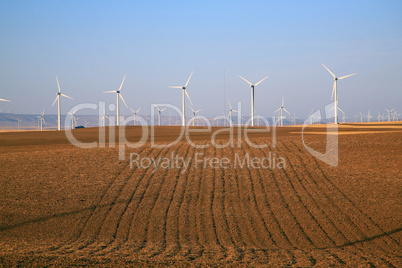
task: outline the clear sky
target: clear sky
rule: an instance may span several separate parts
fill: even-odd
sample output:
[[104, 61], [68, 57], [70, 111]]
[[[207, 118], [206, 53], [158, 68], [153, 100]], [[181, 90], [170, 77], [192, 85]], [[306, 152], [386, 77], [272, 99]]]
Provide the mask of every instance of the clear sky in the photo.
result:
[[[131, 108], [143, 107], [141, 112], [150, 113], [150, 103], [169, 103], [181, 106], [181, 91], [167, 86], [184, 84], [192, 70], [194, 74], [187, 89], [196, 109], [202, 109], [202, 115], [212, 116], [222, 114], [224, 102], [223, 86], [225, 70], [227, 98], [233, 103], [242, 101], [244, 115], [250, 115], [250, 90], [248, 85], [237, 76], [241, 75], [254, 83], [269, 74], [269, 78], [255, 88], [255, 113], [270, 117], [281, 104], [281, 97], [285, 96], [285, 108], [299, 117], [305, 117], [313, 107], [319, 109], [330, 103], [333, 79], [321, 64], [323, 63], [339, 76], [355, 73], [359, 74], [338, 82], [339, 104], [350, 120], [359, 112], [377, 114], [377, 110], [384, 112], [384, 108], [402, 109], [402, 1], [367, 0], [357, 1], [91, 1], [35, 1], [1, 0], [0, 5], [0, 98], [11, 99], [12, 103], [0, 102], [0, 111], [32, 114], [46, 108], [46, 114], [57, 114], [57, 107], [51, 107], [57, 92], [56, 75], [58, 75], [63, 92], [75, 100], [63, 99], [62, 106], [64, 113], [77, 104], [85, 102], [97, 103], [101, 101], [115, 104], [115, 95], [101, 93], [107, 90], [117, 90], [124, 75], [128, 74], [121, 93]], [[122, 114], [129, 111], [122, 108]]]

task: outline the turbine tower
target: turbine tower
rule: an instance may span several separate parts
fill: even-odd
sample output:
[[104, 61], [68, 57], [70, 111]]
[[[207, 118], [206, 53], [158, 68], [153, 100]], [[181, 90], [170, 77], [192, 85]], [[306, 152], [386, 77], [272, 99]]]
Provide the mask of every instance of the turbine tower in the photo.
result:
[[244, 80], [244, 81], [250, 85], [251, 91], [251, 125], [254, 126], [254, 87], [256, 86], [266, 79], [269, 76], [267, 76], [255, 84], [253, 84], [241, 76], [239, 75], [240, 78]]
[[277, 113], [275, 112], [280, 111], [280, 118], [281, 116], [280, 126], [283, 126], [283, 111], [287, 112], [290, 116], [290, 114], [284, 107], [284, 96], [282, 99], [282, 106], [274, 112]]
[[391, 119], [391, 113], [395, 108], [391, 109], [392, 110], [385, 109], [388, 113], [388, 120], [390, 123]]
[[310, 118], [310, 124], [313, 124], [313, 118], [316, 119], [318, 118], [314, 116], [314, 110], [312, 107], [311, 112], [312, 113], [308, 114], [308, 117], [306, 118]]
[[337, 124], [339, 123], [338, 118], [338, 102], [337, 85], [337, 81], [354, 75], [358, 73], [356, 73], [340, 77], [339, 78], [334, 75], [324, 64], [322, 64], [333, 77], [334, 79], [333, 92], [332, 90], [331, 100], [335, 95], [335, 124]]
[[192, 121], [193, 128], [195, 125], [195, 115], [202, 110], [200, 109], [196, 111], [190, 106], [191, 109], [193, 114], [193, 123]]
[[187, 86], [192, 76], [193, 72], [192, 72], [189, 77], [185, 85], [183, 86], [168, 86], [171, 88], [177, 88], [182, 89], [182, 126], [184, 126], [186, 125], [185, 114], [185, 95], [187, 96], [188, 100], [189, 100], [191, 105], [193, 105], [186, 89]]
[[77, 118], [75, 117], [75, 113], [77, 109], [77, 107], [76, 107], [73, 113], [69, 113], [67, 114], [71, 114], [71, 129], [74, 129], [74, 126], [77, 126]]
[[39, 129], [39, 125], [40, 127], [40, 131], [43, 131], [43, 124], [44, 122], [46, 126], [46, 123], [44, 119], [44, 115], [45, 109], [43, 109], [42, 115], [38, 116], [37, 115], [38, 121], [38, 131]]
[[161, 126], [161, 112], [165, 110], [166, 110], [166, 108], [162, 109], [163, 110], [159, 109], [159, 107], [155, 105], [158, 111], [158, 125]]
[[119, 89], [116, 91], [104, 91], [104, 93], [116, 93], [117, 95], [116, 94], [117, 99], [116, 110], [117, 117], [116, 118], [116, 125], [119, 126], [120, 120], [119, 115], [120, 117], [119, 108], [119, 98], [121, 98], [127, 109], [128, 107], [125, 101], [120, 92], [126, 77], [126, 74], [123, 79]]
[[367, 118], [367, 122], [371, 122], [370, 121], [372, 117], [370, 113], [370, 109], [368, 112], [368, 115], [365, 117]]
[[130, 108], [131, 112], [132, 111], [134, 115], [134, 122], [133, 124], [135, 127], [136, 123], [136, 115], [141, 109], [141, 107], [136, 111]]
[[74, 99], [62, 93], [61, 92], [59, 83], [58, 78], [56, 75], [57, 87], [58, 85], [58, 90], [57, 97], [52, 105], [53, 107], [57, 100], [58, 102], [58, 121], [57, 119], [58, 127], [59, 132], [61, 129], [61, 96], [66, 97], [72, 99]]
[[232, 112], [237, 112], [238, 114], [238, 111], [233, 109], [232, 108], [230, 101], [228, 101], [229, 103], [230, 110], [228, 115], [229, 117], [229, 119], [230, 127], [234, 126], [233, 125], [232, 118]]

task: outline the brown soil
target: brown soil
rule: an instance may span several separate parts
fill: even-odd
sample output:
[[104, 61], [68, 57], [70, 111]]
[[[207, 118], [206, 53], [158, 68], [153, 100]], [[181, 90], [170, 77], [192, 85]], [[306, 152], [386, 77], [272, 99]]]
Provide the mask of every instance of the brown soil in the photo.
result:
[[[242, 137], [240, 146], [215, 148], [210, 142], [211, 133], [192, 133], [191, 140], [198, 144], [210, 144], [207, 148], [195, 149], [184, 139], [170, 148], [152, 147], [149, 139], [142, 147], [126, 150], [126, 160], [120, 162], [118, 149], [108, 142], [104, 148], [83, 149], [72, 146], [63, 132], [0, 132], [0, 264], [6, 267], [85, 266], [117, 267], [124, 266], [205, 266], [332, 267], [401, 267], [402, 180], [402, 124], [372, 124], [340, 125], [338, 133], [355, 135], [339, 135], [339, 166], [331, 167], [310, 155], [302, 144], [300, 127], [276, 128], [277, 138], [275, 147], [270, 133], [256, 133], [251, 135], [253, 143], [269, 143], [269, 148], [257, 149], [246, 143]], [[190, 160], [188, 168], [130, 168], [129, 153], [137, 153], [142, 157], [169, 157], [176, 154]], [[279, 168], [272, 164], [271, 169], [235, 166], [236, 156], [267, 157], [277, 164], [280, 158], [285, 160], [285, 168]], [[322, 133], [327, 126], [306, 127], [305, 143], [324, 153], [326, 136], [313, 133]], [[157, 127], [155, 143], [162, 144], [176, 140], [181, 127]], [[196, 154], [208, 157], [228, 158], [231, 163], [227, 168], [213, 168], [194, 161]], [[99, 135], [98, 128], [73, 130], [74, 137], [81, 142], [96, 141]], [[141, 132], [137, 126], [126, 129], [126, 139], [132, 142], [140, 140]], [[228, 133], [221, 133], [217, 144], [227, 143]]]

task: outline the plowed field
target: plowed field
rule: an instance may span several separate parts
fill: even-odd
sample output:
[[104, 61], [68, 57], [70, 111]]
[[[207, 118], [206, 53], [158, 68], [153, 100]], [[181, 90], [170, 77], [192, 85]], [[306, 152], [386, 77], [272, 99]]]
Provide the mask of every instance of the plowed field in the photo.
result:
[[[6, 266], [163, 266], [167, 265], [188, 266], [249, 266], [340, 267], [401, 267], [402, 187], [402, 124], [340, 126], [339, 145], [339, 166], [332, 167], [312, 156], [303, 145], [299, 127], [278, 128], [276, 144], [272, 142], [271, 134], [254, 134], [250, 140], [259, 144], [268, 143], [268, 148], [254, 148], [242, 139], [240, 145], [219, 148], [211, 145], [208, 134], [192, 134], [196, 143], [211, 146], [196, 149], [184, 140], [171, 147], [164, 148], [154, 147], [148, 142], [139, 148], [125, 150], [126, 160], [119, 161], [117, 148], [111, 147], [84, 149], [71, 146], [62, 132], [42, 132], [0, 133], [0, 264]], [[325, 152], [324, 127], [309, 128], [304, 138], [309, 147]], [[161, 128], [157, 130], [157, 142], [163, 143], [176, 138], [179, 128]], [[132, 153], [139, 159], [161, 159], [170, 163], [169, 167], [146, 165], [148, 160], [143, 161], [144, 166], [134, 164], [129, 158]], [[98, 129], [75, 130], [74, 135], [81, 141], [96, 140]], [[140, 136], [138, 128], [129, 128], [126, 135], [134, 141]], [[265, 166], [246, 165], [247, 159], [266, 159]], [[212, 157], [229, 159], [227, 163], [217, 168]], [[172, 166], [174, 157], [188, 160], [187, 165]], [[228, 137], [221, 134], [217, 144], [224, 145]]]

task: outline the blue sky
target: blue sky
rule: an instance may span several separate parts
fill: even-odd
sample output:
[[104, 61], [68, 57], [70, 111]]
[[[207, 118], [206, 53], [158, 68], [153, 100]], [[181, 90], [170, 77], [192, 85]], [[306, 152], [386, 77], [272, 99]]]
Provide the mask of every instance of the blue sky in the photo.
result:
[[[32, 114], [46, 108], [46, 113], [57, 114], [57, 107], [51, 107], [57, 91], [55, 76], [59, 77], [62, 91], [75, 100], [62, 99], [63, 113], [78, 103], [104, 101], [114, 104], [115, 96], [101, 93], [106, 90], [117, 90], [124, 75], [128, 74], [121, 93], [131, 108], [143, 107], [141, 112], [150, 113], [150, 103], [169, 103], [181, 106], [181, 91], [167, 86], [183, 84], [194, 70], [188, 89], [195, 108], [202, 109], [202, 114], [209, 116], [221, 114], [224, 106], [223, 82], [225, 70], [227, 99], [234, 103], [242, 100], [243, 115], [250, 115], [250, 89], [237, 75], [241, 75], [254, 83], [269, 74], [268, 79], [256, 87], [255, 113], [270, 117], [280, 105], [284, 95], [286, 109], [300, 117], [306, 116], [312, 108], [319, 109], [330, 103], [333, 79], [321, 64], [326, 64], [338, 77], [355, 72], [359, 74], [338, 82], [339, 104], [350, 119], [359, 112], [377, 114], [377, 110], [385, 112], [384, 108], [395, 108], [401, 111], [402, 89], [402, 1], [219, 1], [98, 1], [4, 1], [0, 2], [0, 98], [11, 99], [12, 103], [0, 103], [0, 111]], [[122, 114], [129, 111], [122, 108]]]

